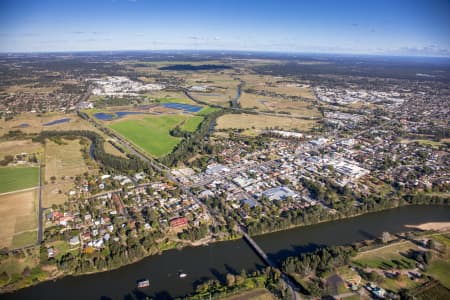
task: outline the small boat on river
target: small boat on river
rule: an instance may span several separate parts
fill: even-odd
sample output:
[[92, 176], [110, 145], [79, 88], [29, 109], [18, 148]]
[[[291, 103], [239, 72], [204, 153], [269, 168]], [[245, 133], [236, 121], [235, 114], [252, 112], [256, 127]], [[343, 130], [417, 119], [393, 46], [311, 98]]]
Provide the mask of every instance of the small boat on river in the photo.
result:
[[146, 280], [140, 280], [137, 282], [137, 286], [138, 288], [142, 288], [149, 287], [150, 284], [148, 279], [144, 279]]

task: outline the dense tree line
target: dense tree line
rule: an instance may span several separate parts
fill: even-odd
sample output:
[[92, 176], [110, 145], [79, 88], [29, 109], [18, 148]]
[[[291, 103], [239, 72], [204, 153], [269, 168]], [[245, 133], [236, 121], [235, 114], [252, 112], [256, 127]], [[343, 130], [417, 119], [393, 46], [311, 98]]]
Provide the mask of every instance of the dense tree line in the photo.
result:
[[129, 105], [132, 103], [136, 103], [138, 104], [142, 102], [142, 100], [137, 98], [133, 99], [119, 98], [115, 98], [107, 97], [100, 100], [95, 103], [96, 108], [104, 108], [112, 106], [122, 106]]
[[193, 133], [189, 135], [179, 143], [176, 147], [171, 153], [164, 157], [160, 159], [161, 163], [162, 163], [168, 166], [176, 166], [180, 162], [185, 161], [197, 153], [201, 152], [205, 149], [205, 144], [203, 140], [210, 131], [215, 121], [222, 113], [222, 111], [217, 111], [207, 115], [204, 119], [199, 125], [197, 130]]
[[250, 273], [243, 270], [238, 274], [236, 273], [228, 273], [223, 280], [208, 280], [197, 285], [195, 293], [182, 299], [196, 300], [199, 299], [220, 299], [226, 297], [226, 296], [235, 294], [242, 290], [246, 290], [256, 288], [266, 288], [272, 293], [280, 299], [288, 299], [291, 297], [290, 292], [281, 277], [281, 272], [277, 269], [267, 267], [267, 268]]
[[330, 214], [328, 210], [320, 206], [309, 207], [301, 210], [291, 210], [278, 212], [279, 203], [276, 201], [266, 201], [265, 209], [271, 212], [266, 212], [265, 216], [261, 215], [261, 208], [256, 207], [248, 211], [252, 218], [245, 219], [235, 211], [227, 212], [221, 201], [212, 199], [205, 202], [207, 205], [216, 210], [222, 212], [225, 216], [229, 216], [238, 222], [245, 222], [249, 235], [257, 235], [274, 231], [282, 230], [294, 226], [300, 226], [307, 225], [349, 217], [370, 212], [374, 212], [406, 205], [450, 205], [450, 199], [448, 195], [432, 193], [405, 193], [404, 191], [398, 190], [387, 197], [374, 194], [364, 195], [355, 194], [344, 187], [334, 187], [328, 183], [322, 185], [317, 182], [306, 180], [302, 182], [310, 192], [313, 198], [324, 202], [331, 208], [336, 210], [335, 214]]
[[282, 212], [279, 216], [276, 215], [255, 219], [246, 224], [249, 235], [257, 235], [274, 231], [282, 230], [293, 226], [308, 225], [318, 223], [323, 221], [332, 220], [335, 216], [329, 214], [328, 211], [319, 206], [315, 206], [299, 210], [291, 210]]
[[203, 238], [208, 234], [208, 228], [206, 224], [202, 224], [198, 227], [191, 227], [188, 229], [184, 229], [181, 233], [177, 234], [180, 239], [193, 241], [202, 239]]
[[449, 205], [450, 203], [450, 199], [448, 196], [444, 195], [440, 195], [421, 193], [417, 193], [419, 194], [405, 195], [404, 198], [406, 202], [413, 204], [423, 204], [442, 205]]
[[303, 276], [316, 275], [320, 276], [320, 275], [333, 269], [347, 264], [350, 262], [350, 258], [356, 255], [356, 251], [353, 247], [339, 246], [330, 246], [332, 247], [321, 248], [309, 253], [303, 253], [298, 256], [288, 257], [282, 264], [282, 270], [287, 273], [296, 273]]

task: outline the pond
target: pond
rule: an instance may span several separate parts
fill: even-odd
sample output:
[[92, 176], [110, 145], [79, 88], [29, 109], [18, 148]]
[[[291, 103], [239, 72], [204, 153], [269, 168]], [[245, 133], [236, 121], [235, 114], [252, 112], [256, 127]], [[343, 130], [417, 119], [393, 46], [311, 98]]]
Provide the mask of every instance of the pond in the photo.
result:
[[68, 118], [64, 118], [56, 120], [43, 124], [43, 126], [51, 126], [63, 123], [71, 122], [69, 121], [72, 119]]
[[120, 112], [109, 113], [99, 112], [101, 113], [96, 113], [95, 112], [94, 117], [100, 120], [107, 121], [109, 121], [115, 119], [119, 119], [127, 115], [133, 115], [140, 114], [144, 114], [144, 112], [138, 112], [122, 111], [118, 111]]
[[180, 103], [162, 103], [162, 106], [173, 109], [182, 110], [186, 113], [195, 113], [200, 111], [203, 107], [199, 106], [186, 104]]

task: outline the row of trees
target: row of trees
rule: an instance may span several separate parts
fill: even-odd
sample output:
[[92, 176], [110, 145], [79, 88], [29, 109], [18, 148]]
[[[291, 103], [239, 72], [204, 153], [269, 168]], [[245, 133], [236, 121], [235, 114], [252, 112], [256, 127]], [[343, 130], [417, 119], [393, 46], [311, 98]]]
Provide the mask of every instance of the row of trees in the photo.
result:
[[211, 129], [215, 121], [223, 112], [221, 111], [216, 111], [208, 114], [200, 124], [195, 132], [191, 134], [187, 134], [176, 129], [172, 131], [173, 134], [178, 135], [185, 137], [170, 154], [160, 159], [161, 163], [162, 163], [168, 166], [174, 166], [181, 162], [185, 161], [191, 157], [196, 153], [203, 152], [205, 145], [202, 141]]
[[185, 240], [190, 240], [192, 241], [199, 240], [205, 237], [208, 233], [208, 226], [205, 224], [201, 224], [200, 226], [196, 227], [190, 227], [189, 229], [185, 229], [180, 233], [178, 235], [179, 238]]
[[297, 256], [288, 257], [282, 264], [283, 271], [287, 273], [296, 273], [303, 276], [316, 275], [320, 276], [320, 275], [338, 267], [348, 264], [351, 257], [355, 256], [357, 252], [355, 248], [344, 246], [332, 246], [330, 247], [322, 248], [310, 253], [303, 253]]

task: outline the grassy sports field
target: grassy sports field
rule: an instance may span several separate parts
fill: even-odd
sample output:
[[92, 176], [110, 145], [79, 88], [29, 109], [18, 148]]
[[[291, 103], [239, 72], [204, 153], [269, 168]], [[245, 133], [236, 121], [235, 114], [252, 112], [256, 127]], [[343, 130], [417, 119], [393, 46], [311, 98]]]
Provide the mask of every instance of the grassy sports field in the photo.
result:
[[0, 169], [0, 193], [4, 193], [19, 190], [35, 187], [39, 185], [39, 167], [5, 167]]
[[143, 118], [135, 119], [130, 119], [113, 122], [108, 126], [150, 154], [156, 157], [161, 157], [171, 152], [181, 139], [181, 138], [170, 136], [170, 130], [182, 124], [182, 129], [189, 131], [195, 129], [201, 121], [200, 117], [196, 116], [184, 115], [179, 114], [177, 115], [153, 116], [147, 116]]

